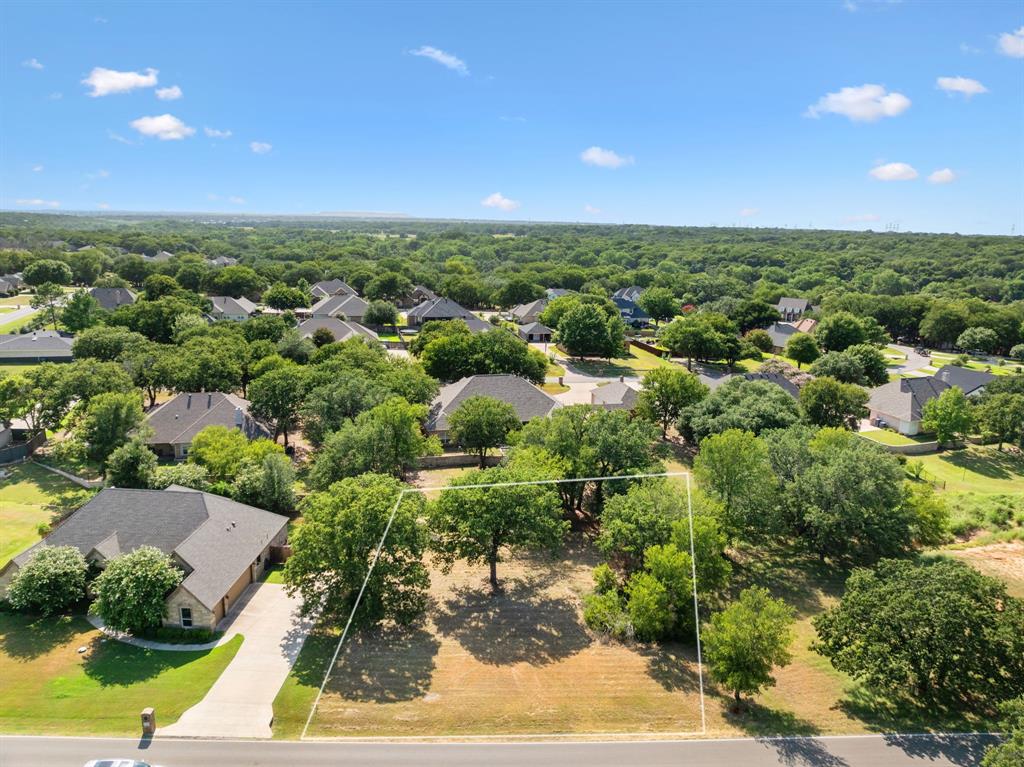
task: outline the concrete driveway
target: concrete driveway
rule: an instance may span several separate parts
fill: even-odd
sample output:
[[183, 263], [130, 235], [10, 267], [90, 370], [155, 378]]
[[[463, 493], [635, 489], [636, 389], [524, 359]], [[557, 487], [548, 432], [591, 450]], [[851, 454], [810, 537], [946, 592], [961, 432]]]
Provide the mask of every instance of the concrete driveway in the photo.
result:
[[[930, 357], [921, 355], [914, 351], [913, 347], [895, 344], [890, 344], [891, 347], [906, 355], [906, 360], [897, 366], [890, 368], [889, 372], [898, 375], [905, 375], [912, 374], [921, 369], [930, 366], [931, 362]], [[918, 375], [926, 375], [926, 373], [918, 373]]]
[[296, 659], [312, 625], [312, 621], [298, 617], [300, 599], [288, 597], [282, 585], [261, 583], [249, 587], [244, 596], [242, 606], [220, 626], [230, 634], [241, 633], [245, 638], [236, 655], [202, 700], [184, 713], [176, 723], [158, 730], [158, 735], [195, 738], [271, 738], [272, 704]]

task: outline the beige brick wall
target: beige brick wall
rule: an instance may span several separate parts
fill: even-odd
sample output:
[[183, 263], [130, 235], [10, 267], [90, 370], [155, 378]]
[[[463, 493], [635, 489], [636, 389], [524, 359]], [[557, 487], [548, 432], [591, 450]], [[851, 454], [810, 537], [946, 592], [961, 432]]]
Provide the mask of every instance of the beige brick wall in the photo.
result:
[[189, 591], [180, 586], [166, 599], [166, 608], [164, 624], [168, 626], [180, 627], [180, 615], [179, 608], [183, 607], [192, 608], [193, 627], [200, 628], [214, 629], [222, 616], [220, 608], [212, 612], [199, 602]]

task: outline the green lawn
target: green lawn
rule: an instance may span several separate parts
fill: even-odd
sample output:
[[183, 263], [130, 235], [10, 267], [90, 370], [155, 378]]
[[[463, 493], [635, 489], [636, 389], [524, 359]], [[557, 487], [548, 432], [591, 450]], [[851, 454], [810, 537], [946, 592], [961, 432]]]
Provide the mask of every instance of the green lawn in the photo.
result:
[[[971, 356], [968, 363], [963, 366], [969, 369], [990, 372], [995, 375], [1004, 375], [1015, 374], [1017, 370], [1024, 369], [1022, 365], [1014, 363], [1008, 359], [1004, 365], [993, 364], [982, 358]], [[943, 352], [930, 352], [933, 367], [938, 368], [951, 363], [961, 355]]]
[[0, 334], [12, 333], [16, 332], [26, 325], [33, 319], [34, 315], [30, 315], [20, 319], [1, 324], [0, 325]]
[[219, 648], [202, 652], [152, 651], [108, 640], [81, 617], [40, 618], [0, 612], [0, 672], [4, 693], [0, 698], [0, 733], [129, 736], [139, 734], [139, 712], [148, 705], [155, 708], [158, 726], [173, 724], [185, 710], [200, 701], [234, 656], [243, 641], [240, 634]]
[[38, 367], [40, 363], [15, 363], [13, 364], [0, 364], [0, 374], [5, 374], [10, 376], [23, 375], [32, 370]]
[[995, 447], [972, 445], [960, 450], [949, 450], [939, 453], [913, 457], [924, 463], [926, 471], [936, 479], [945, 482], [945, 491], [950, 492], [998, 493], [1024, 493], [1024, 458], [1008, 452], [998, 452]]
[[675, 364], [645, 351], [631, 346], [629, 356], [605, 360], [588, 359], [582, 360], [565, 358], [564, 363], [566, 367], [583, 374], [598, 377], [641, 376], [646, 372], [658, 367], [671, 366]]
[[12, 476], [0, 481], [0, 566], [4, 565], [13, 556], [39, 540], [37, 526], [41, 523], [50, 521], [51, 513], [47, 506], [53, 504], [65, 504], [78, 500], [84, 500], [88, 492], [61, 477], [31, 463], [25, 463], [6, 468]]
[[908, 437], [897, 432], [884, 429], [865, 431], [858, 432], [860, 436], [873, 441], [888, 445], [910, 445], [934, 441], [933, 437]]

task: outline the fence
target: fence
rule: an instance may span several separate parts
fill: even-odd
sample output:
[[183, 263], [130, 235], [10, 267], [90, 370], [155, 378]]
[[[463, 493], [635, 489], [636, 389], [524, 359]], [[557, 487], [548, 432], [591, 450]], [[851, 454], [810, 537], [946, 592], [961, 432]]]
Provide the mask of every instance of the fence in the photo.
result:
[[635, 338], [631, 338], [630, 341], [631, 345], [660, 357], [668, 357], [672, 355], [667, 350], [657, 347], [657, 346]]
[[26, 442], [11, 444], [0, 449], [0, 464], [4, 464], [16, 462], [27, 458], [33, 454], [37, 448], [46, 442], [46, 433], [40, 432]]
[[[464, 467], [476, 467], [479, 463], [477, 456], [465, 453], [447, 453], [442, 455], [432, 456], [424, 456], [419, 459], [418, 465], [420, 469], [430, 469]], [[486, 466], [494, 466], [499, 464], [502, 459], [503, 455], [488, 455], [485, 460]]]

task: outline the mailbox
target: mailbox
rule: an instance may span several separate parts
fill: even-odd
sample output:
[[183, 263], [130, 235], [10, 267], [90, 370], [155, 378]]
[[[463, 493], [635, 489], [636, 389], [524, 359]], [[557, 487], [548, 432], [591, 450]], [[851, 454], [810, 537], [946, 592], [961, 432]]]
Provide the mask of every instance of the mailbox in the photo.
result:
[[151, 707], [147, 707], [142, 710], [141, 717], [142, 730], [144, 735], [151, 735], [155, 734], [156, 726], [154, 709]]

